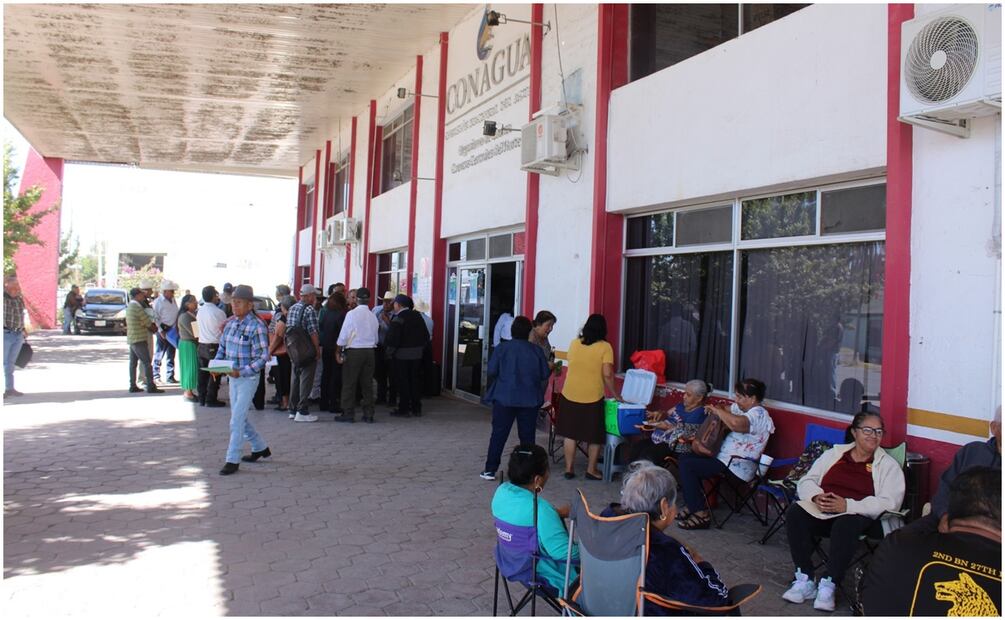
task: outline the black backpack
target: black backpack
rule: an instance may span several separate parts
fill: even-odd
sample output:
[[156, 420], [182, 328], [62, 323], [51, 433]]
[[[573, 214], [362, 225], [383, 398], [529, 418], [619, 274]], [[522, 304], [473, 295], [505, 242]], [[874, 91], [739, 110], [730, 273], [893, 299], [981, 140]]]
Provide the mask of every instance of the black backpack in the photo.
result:
[[304, 328], [299, 325], [293, 326], [288, 326], [285, 331], [284, 340], [290, 360], [294, 367], [299, 368], [303, 367], [315, 360], [316, 350], [311, 340], [309, 335]]

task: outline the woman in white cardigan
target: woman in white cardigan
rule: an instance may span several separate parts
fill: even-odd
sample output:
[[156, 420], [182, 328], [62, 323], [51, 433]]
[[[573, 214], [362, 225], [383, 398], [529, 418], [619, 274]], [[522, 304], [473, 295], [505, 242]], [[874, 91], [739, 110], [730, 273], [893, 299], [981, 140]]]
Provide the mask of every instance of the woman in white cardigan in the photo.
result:
[[[860, 535], [876, 524], [875, 519], [888, 510], [899, 510], [904, 499], [905, 481], [901, 466], [880, 447], [884, 430], [882, 418], [875, 413], [858, 413], [848, 429], [854, 443], [836, 445], [822, 454], [797, 485], [798, 502], [792, 505], [786, 514], [786, 525], [792, 558], [796, 569], [794, 582], [782, 597], [789, 602], [798, 603], [814, 598], [814, 609], [834, 611], [835, 585], [840, 584], [851, 561]], [[819, 581], [815, 585], [812, 555], [815, 537], [830, 537], [827, 562]]]

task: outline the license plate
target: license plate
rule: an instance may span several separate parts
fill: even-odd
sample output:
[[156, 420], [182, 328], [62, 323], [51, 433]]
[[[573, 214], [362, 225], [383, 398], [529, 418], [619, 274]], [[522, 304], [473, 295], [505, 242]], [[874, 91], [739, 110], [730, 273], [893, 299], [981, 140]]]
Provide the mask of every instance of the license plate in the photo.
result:
[[103, 327], [107, 325], [107, 322], [104, 320], [95, 320], [94, 322], [94, 326], [97, 327]]

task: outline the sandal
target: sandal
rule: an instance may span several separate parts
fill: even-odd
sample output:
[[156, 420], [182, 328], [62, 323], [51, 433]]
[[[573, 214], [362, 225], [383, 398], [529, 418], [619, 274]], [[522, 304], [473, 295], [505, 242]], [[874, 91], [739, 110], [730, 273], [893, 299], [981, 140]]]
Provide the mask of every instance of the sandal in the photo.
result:
[[679, 522], [683, 522], [687, 520], [692, 514], [685, 506], [678, 514], [675, 521]]
[[600, 481], [603, 480], [603, 476], [596, 476], [587, 471], [584, 475], [584, 477], [588, 480]]
[[701, 517], [693, 513], [687, 516], [686, 520], [677, 522], [677, 527], [684, 530], [690, 530], [709, 529], [711, 522], [710, 516]]

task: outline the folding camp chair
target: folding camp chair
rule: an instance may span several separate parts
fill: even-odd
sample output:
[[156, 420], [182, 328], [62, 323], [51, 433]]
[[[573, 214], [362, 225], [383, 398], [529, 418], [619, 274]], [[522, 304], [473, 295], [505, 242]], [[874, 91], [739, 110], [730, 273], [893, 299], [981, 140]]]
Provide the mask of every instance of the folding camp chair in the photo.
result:
[[[758, 542], [763, 545], [778, 531], [785, 525], [785, 512], [796, 499], [795, 489], [784, 484], [785, 479], [769, 479], [758, 485], [757, 490], [765, 496], [765, 511], [761, 522], [769, 528]], [[816, 424], [810, 424], [806, 426], [803, 449], [804, 452], [815, 441], [823, 442], [831, 446], [844, 442], [845, 431]], [[799, 460], [801, 455], [789, 458], [775, 459], [771, 464], [769, 470], [795, 465]], [[773, 507], [777, 516], [769, 525], [770, 512]]]
[[[494, 519], [497, 536], [497, 542], [494, 552], [496, 567], [494, 593], [493, 615], [497, 616], [500, 576], [510, 608], [510, 616], [516, 616], [529, 603], [531, 607], [531, 614], [536, 616], [536, 601], [539, 596], [557, 613], [561, 613], [560, 604], [545, 582], [539, 579], [537, 572], [538, 561], [545, 556], [540, 550], [537, 530], [538, 508], [538, 495], [535, 491], [533, 510], [533, 526], [515, 526], [499, 519]], [[509, 586], [510, 581], [522, 584], [526, 589], [525, 594], [515, 604]]]
[[[734, 475], [729, 469], [703, 480], [702, 492], [711, 523], [718, 529], [722, 529], [731, 517], [747, 508], [762, 524], [766, 524], [765, 519], [757, 509], [754, 498], [759, 486], [763, 483], [768, 469], [757, 459], [733, 455], [728, 462], [729, 466], [736, 460], [746, 460], [755, 463], [755, 476], [751, 481], [747, 482]], [[669, 468], [677, 479], [679, 475], [679, 463], [676, 457], [670, 456], [665, 459], [664, 467]], [[718, 506], [719, 498], [729, 508], [725, 518], [720, 520], [716, 515], [712, 505]], [[724, 484], [730, 493], [723, 493]]]
[[569, 519], [570, 539], [567, 558], [571, 558], [573, 537], [579, 542], [580, 580], [573, 593], [569, 595], [569, 573], [567, 569], [563, 596], [559, 598], [565, 616], [616, 616], [643, 615], [646, 601], [665, 608], [693, 614], [721, 615], [736, 612], [740, 606], [758, 594], [762, 588], [758, 585], [742, 585], [730, 589], [731, 604], [727, 606], [713, 607], [696, 606], [673, 600], [645, 590], [644, 586], [649, 550], [649, 515], [642, 513], [605, 517], [597, 516], [591, 512], [583, 492], [579, 491], [579, 500], [572, 508]]
[[[872, 524], [860, 535], [858, 540], [862, 543], [863, 548], [849, 565], [849, 573], [854, 575], [859, 567], [863, 565], [873, 554], [886, 536], [904, 525], [904, 520], [910, 509], [903, 509], [895, 511], [886, 511], [874, 520]], [[893, 448], [885, 449], [886, 453], [893, 458], [903, 470], [906, 462], [906, 441]], [[814, 540], [814, 551], [820, 558], [820, 562], [814, 565], [814, 571], [826, 564], [828, 557], [822, 546], [823, 537], [819, 537]], [[848, 598], [854, 600], [854, 596], [849, 596], [842, 584], [835, 584]]]

